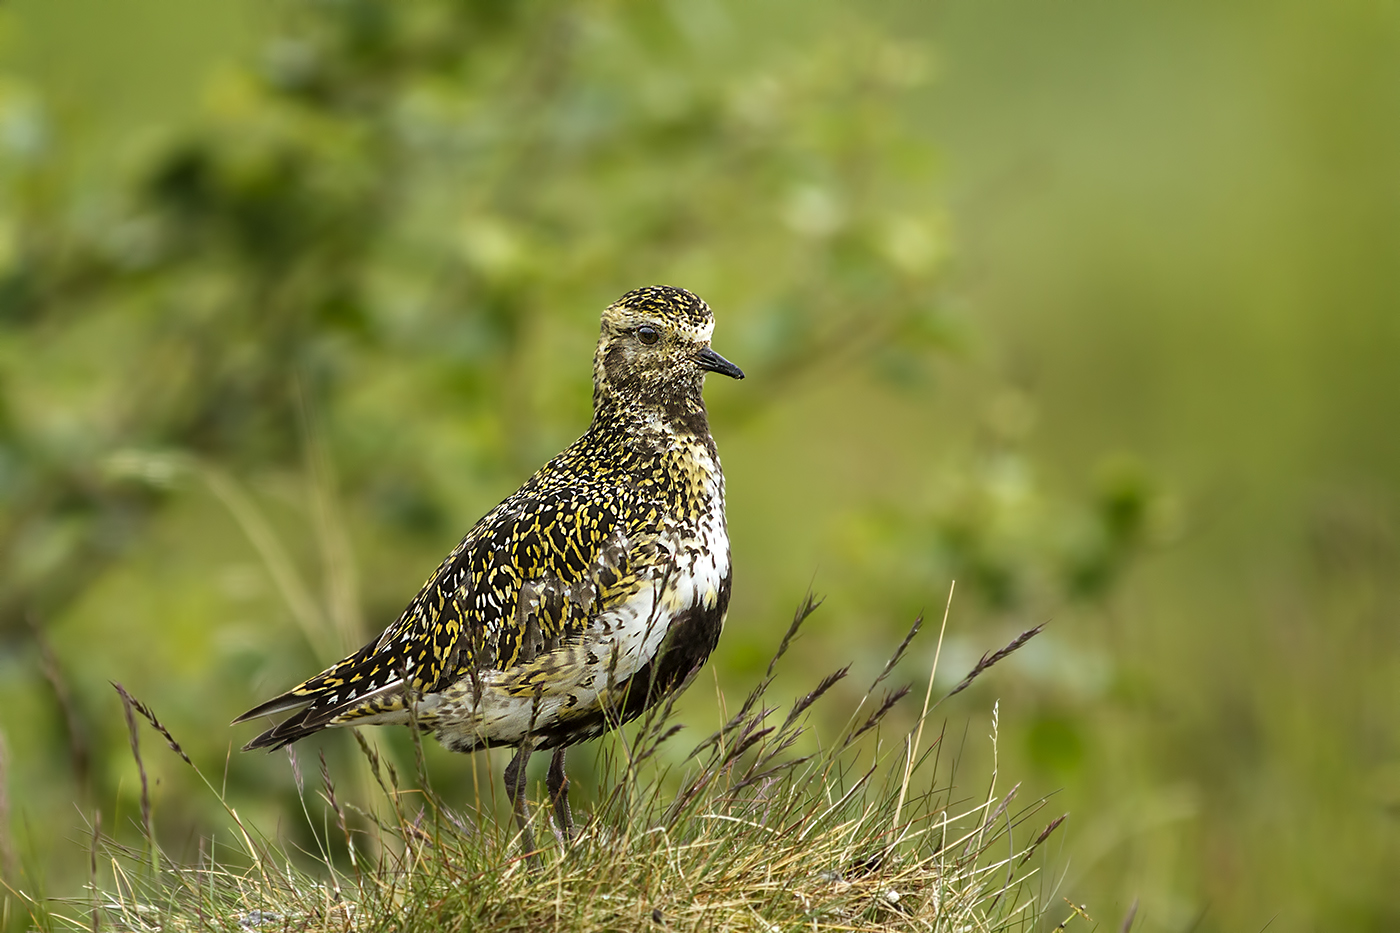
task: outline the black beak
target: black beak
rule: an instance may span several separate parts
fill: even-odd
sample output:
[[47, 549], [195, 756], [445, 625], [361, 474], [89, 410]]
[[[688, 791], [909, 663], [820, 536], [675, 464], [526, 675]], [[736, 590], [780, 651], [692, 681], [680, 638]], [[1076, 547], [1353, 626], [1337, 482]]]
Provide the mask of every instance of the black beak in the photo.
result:
[[702, 369], [721, 374], [737, 379], [742, 379], [746, 377], [741, 369], [707, 346], [694, 357], [696, 361]]

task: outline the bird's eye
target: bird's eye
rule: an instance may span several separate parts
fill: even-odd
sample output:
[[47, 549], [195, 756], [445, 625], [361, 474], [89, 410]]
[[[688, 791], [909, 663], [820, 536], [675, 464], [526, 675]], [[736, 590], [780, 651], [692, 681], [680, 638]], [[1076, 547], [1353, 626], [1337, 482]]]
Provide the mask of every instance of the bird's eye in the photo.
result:
[[644, 325], [636, 328], [636, 334], [641, 343], [645, 345], [655, 345], [659, 340], [661, 335], [659, 330], [650, 326]]

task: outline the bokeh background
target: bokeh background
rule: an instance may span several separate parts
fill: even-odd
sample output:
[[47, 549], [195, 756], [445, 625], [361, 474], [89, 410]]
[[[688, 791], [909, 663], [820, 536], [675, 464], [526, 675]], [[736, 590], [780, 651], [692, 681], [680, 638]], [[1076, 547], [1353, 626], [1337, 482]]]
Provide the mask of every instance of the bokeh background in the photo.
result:
[[[1400, 929], [1400, 551], [1400, 8], [1361, 0], [1249, 3], [816, 2], [524, 3], [454, 0], [10, 0], [0, 14], [0, 873], [24, 890], [72, 893], [86, 876], [89, 825], [129, 835], [139, 789], [113, 679], [150, 703], [245, 817], [295, 840], [303, 820], [288, 759], [236, 752], [251, 734], [227, 720], [378, 632], [470, 523], [585, 427], [597, 312], [627, 288], [656, 281], [690, 286], [717, 309], [716, 347], [751, 375], [706, 390], [728, 478], [737, 585], [722, 648], [681, 712], [700, 731], [719, 719], [716, 691], [743, 696], [808, 587], [828, 598], [794, 651], [791, 691], [849, 661], [866, 681], [922, 609], [936, 619], [957, 580], [939, 678], [951, 685], [982, 652], [1047, 619], [1047, 632], [942, 710], [969, 799], [985, 793], [992, 703], [999, 701], [999, 778], [1071, 815], [1045, 865], [1045, 885], [1114, 930], [1136, 900], [1140, 930]], [[218, 801], [147, 740], [159, 827], [172, 853], [223, 827]], [[438, 788], [471, 793], [470, 761], [432, 753]], [[348, 786], [357, 768], [348, 735], [321, 744]], [[902, 673], [927, 678], [934, 642], [927, 632]], [[374, 738], [411, 758], [402, 735]], [[855, 688], [828, 708], [843, 721]]]

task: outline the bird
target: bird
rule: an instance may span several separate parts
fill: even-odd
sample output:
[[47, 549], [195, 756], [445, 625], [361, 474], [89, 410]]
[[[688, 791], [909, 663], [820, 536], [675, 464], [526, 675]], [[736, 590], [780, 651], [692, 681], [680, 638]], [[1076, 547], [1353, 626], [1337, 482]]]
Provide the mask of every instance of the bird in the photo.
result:
[[415, 726], [455, 752], [502, 746], [517, 749], [502, 775], [526, 852], [534, 851], [524, 774], [534, 751], [553, 750], [546, 781], [558, 833], [567, 840], [573, 833], [564, 750], [638, 716], [685, 685], [718, 645], [731, 598], [732, 568], [725, 504], [725, 481], [701, 391], [709, 372], [743, 380], [744, 372], [710, 347], [715, 316], [705, 301], [681, 287], [653, 286], [631, 290], [604, 309], [593, 364], [593, 416], [586, 431], [477, 522], [430, 576], [396, 621], [352, 655], [236, 718], [235, 723], [290, 712], [243, 748], [275, 750], [330, 727], [390, 724]]

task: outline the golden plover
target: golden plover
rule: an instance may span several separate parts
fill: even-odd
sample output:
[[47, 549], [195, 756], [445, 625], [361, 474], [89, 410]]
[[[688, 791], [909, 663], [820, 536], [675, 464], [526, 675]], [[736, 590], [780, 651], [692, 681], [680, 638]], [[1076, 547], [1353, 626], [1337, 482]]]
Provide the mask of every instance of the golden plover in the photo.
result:
[[594, 360], [594, 415], [587, 431], [478, 522], [438, 567], [396, 622], [354, 654], [234, 721], [296, 711], [244, 747], [276, 749], [330, 726], [415, 723], [450, 749], [465, 752], [494, 745], [519, 748], [503, 775], [527, 851], [534, 849], [525, 797], [525, 765], [534, 749], [554, 749], [547, 782], [560, 832], [571, 833], [564, 748], [599, 735], [608, 725], [628, 722], [679, 687], [717, 646], [730, 598], [732, 573], [725, 510], [725, 484], [702, 397], [703, 376], [710, 371], [742, 380], [744, 373], [709, 347], [714, 317], [704, 301], [680, 287], [647, 287], [629, 292], [605, 310]]

